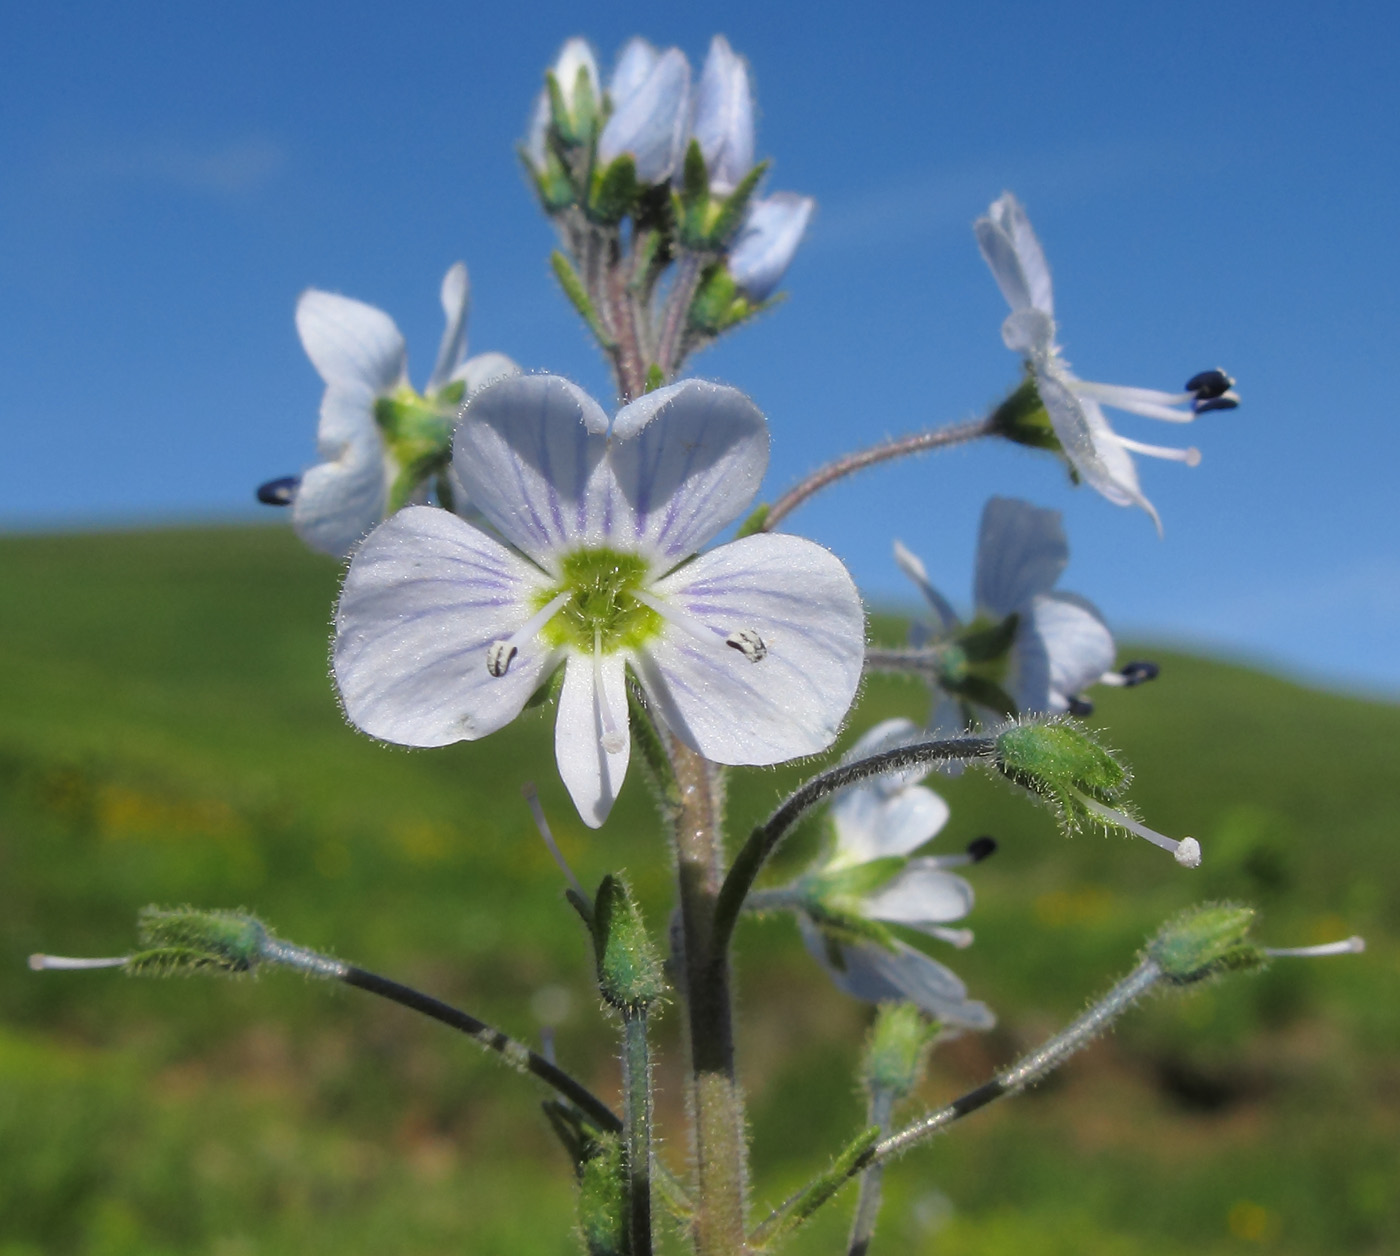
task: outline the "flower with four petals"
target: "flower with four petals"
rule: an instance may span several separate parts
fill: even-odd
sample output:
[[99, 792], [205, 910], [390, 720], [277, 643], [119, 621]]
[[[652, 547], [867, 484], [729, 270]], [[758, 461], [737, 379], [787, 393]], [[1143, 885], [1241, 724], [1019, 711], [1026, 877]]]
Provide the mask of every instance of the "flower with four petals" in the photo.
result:
[[359, 547], [348, 570], [337, 613], [333, 666], [346, 714], [364, 732], [401, 745], [434, 746], [483, 737], [510, 722], [562, 665], [555, 742], [560, 774], [586, 824], [600, 826], [614, 803], [629, 762], [629, 673], [651, 710], [681, 743], [721, 764], [770, 764], [821, 751], [833, 741], [856, 690], [864, 655], [864, 617], [858, 593], [841, 563], [820, 545], [785, 534], [757, 534], [696, 553], [744, 512], [759, 486], [769, 456], [766, 421], [751, 401], [732, 388], [690, 379], [628, 403], [611, 422], [592, 399], [561, 377], [538, 375], [503, 379], [472, 397], [456, 430], [452, 465], [492, 534], [440, 509], [408, 508], [385, 522]]

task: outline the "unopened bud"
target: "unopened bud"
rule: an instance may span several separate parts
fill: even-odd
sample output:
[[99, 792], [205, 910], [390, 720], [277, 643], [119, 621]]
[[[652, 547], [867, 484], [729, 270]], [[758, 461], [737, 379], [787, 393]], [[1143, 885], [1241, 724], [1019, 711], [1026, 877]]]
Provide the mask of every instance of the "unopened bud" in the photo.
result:
[[1189, 909], [1166, 924], [1147, 946], [1147, 954], [1162, 970], [1167, 980], [1174, 984], [1190, 984], [1224, 972], [1256, 969], [1265, 963], [1265, 952], [1247, 938], [1255, 916], [1254, 909], [1236, 904], [1213, 904]]
[[592, 924], [600, 992], [607, 1003], [623, 1012], [643, 1009], [661, 998], [665, 990], [662, 966], [648, 934], [640, 911], [626, 883], [619, 876], [609, 875], [603, 879], [595, 899]]
[[937, 1028], [911, 1002], [881, 1003], [869, 1037], [862, 1066], [862, 1080], [869, 1089], [889, 1091], [896, 1101], [907, 1095], [917, 1087], [922, 1079], [930, 1045]]

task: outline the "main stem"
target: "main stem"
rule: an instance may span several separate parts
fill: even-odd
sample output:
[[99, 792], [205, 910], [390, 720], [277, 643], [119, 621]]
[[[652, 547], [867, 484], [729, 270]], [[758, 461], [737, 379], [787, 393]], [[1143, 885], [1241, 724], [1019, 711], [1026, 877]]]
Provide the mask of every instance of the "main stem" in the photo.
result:
[[720, 797], [713, 764], [671, 737], [670, 750], [679, 796], [675, 825], [683, 981], [690, 1059], [689, 1096], [693, 1122], [696, 1187], [695, 1239], [698, 1256], [733, 1256], [744, 1251], [747, 1153], [742, 1095], [735, 1079], [730, 981], [727, 948], [715, 944], [715, 907], [721, 883]]

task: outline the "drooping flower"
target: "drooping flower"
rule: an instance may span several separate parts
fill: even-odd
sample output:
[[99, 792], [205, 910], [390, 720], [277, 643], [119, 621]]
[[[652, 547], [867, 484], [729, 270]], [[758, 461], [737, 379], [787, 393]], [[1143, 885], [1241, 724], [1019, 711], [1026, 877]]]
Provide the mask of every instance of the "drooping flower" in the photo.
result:
[[1234, 408], [1240, 399], [1232, 390], [1234, 381], [1218, 369], [1195, 374], [1180, 394], [1094, 383], [1076, 377], [1057, 343], [1050, 272], [1039, 242], [1019, 201], [1009, 192], [991, 204], [988, 215], [975, 221], [975, 232], [982, 253], [1012, 311], [1001, 329], [1006, 346], [1024, 356], [1058, 442], [1075, 472], [1113, 504], [1141, 506], [1161, 529], [1157, 513], [1141, 491], [1132, 452], [1197, 465], [1201, 457], [1197, 449], [1150, 445], [1119, 435], [1110, 426], [1102, 410], [1103, 405], [1166, 421], [1184, 423], [1208, 411]]
[[919, 588], [935, 615], [935, 624], [918, 630], [920, 644], [931, 638], [947, 645], [940, 683], [941, 695], [931, 725], [950, 731], [967, 727], [973, 706], [989, 708], [999, 715], [1088, 711], [1081, 692], [1093, 683], [1132, 685], [1155, 676], [1156, 668], [1142, 662], [1114, 672], [1115, 643], [1099, 611], [1085, 598], [1053, 588], [1069, 560], [1068, 546], [1059, 512], [1014, 499], [992, 498], [985, 505], [980, 526], [974, 587], [974, 618], [965, 624], [930, 581], [921, 559], [896, 541], [895, 561]]
[[301, 295], [295, 318], [304, 348], [325, 384], [317, 437], [321, 461], [295, 480], [290, 477], [270, 482], [258, 491], [261, 501], [291, 505], [293, 524], [300, 536], [315, 549], [342, 557], [375, 525], [408, 502], [424, 501], [432, 490], [444, 499], [454, 496], [449, 466], [451, 431], [463, 399], [489, 382], [519, 370], [510, 359], [496, 352], [466, 358], [466, 321], [469, 293], [466, 267], [458, 261], [446, 273], [440, 290], [446, 325], [435, 367], [422, 394], [414, 391], [408, 381], [405, 343], [395, 323], [384, 312], [354, 299], [313, 289]]
[[[947, 927], [966, 916], [974, 904], [971, 884], [946, 870], [976, 862], [995, 848], [990, 839], [979, 839], [964, 855], [908, 857], [937, 834], [948, 820], [948, 806], [939, 795], [919, 784], [929, 770], [925, 767], [904, 770], [866, 781], [842, 793], [829, 809], [833, 840], [821, 860], [786, 891], [768, 892], [767, 906], [794, 906], [806, 946], [844, 992], [868, 1001], [910, 1000], [944, 1024], [988, 1029], [995, 1019], [984, 1003], [968, 1000], [965, 985], [943, 965], [891, 934], [888, 924], [911, 928], [962, 948], [973, 942], [970, 930]], [[918, 737], [921, 731], [909, 720], [896, 719], [882, 722], [861, 738], [846, 758], [856, 761]]]
[[599, 138], [597, 160], [604, 169], [624, 153], [632, 155], [640, 184], [665, 183], [680, 164], [689, 121], [690, 63], [676, 47], [659, 54], [647, 41], [638, 37], [630, 40], [621, 53], [608, 86], [612, 110]]
[[811, 198], [788, 192], [780, 192], [754, 202], [750, 207], [744, 223], [728, 252], [727, 265], [730, 274], [751, 302], [765, 301], [779, 285], [798, 248], [815, 205]]
[[830, 744], [853, 697], [862, 666], [864, 621], [859, 596], [839, 560], [813, 542], [780, 534], [755, 534], [691, 557], [747, 508], [767, 467], [768, 437], [762, 413], [738, 391], [695, 379], [660, 389], [626, 405], [611, 424], [594, 400], [563, 378], [544, 375], [507, 378], [474, 395], [454, 437], [454, 466], [475, 507], [503, 541], [445, 511], [411, 507], [382, 524], [355, 553], [339, 603], [333, 665], [347, 717], [372, 736], [405, 745], [433, 746], [483, 737], [508, 723], [562, 665], [555, 749], [562, 777], [586, 824], [600, 826], [614, 803], [629, 762], [627, 675], [634, 677], [653, 712], [679, 740], [711, 760], [728, 764], [770, 764], [817, 752]]

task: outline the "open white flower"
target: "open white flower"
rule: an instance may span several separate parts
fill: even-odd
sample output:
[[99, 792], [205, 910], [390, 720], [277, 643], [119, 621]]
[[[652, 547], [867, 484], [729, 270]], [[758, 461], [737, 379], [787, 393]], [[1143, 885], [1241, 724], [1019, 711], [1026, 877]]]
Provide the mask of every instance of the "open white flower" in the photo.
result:
[[[304, 348], [326, 385], [317, 436], [321, 461], [295, 482], [275, 482], [264, 489], [284, 487], [296, 530], [311, 547], [342, 557], [383, 518], [409, 502], [425, 500], [432, 489], [451, 497], [449, 468], [452, 427], [464, 398], [491, 381], [519, 371], [511, 360], [496, 352], [466, 358], [466, 322], [469, 292], [466, 267], [458, 261], [445, 274], [440, 293], [447, 322], [434, 369], [421, 395], [409, 385], [404, 339], [388, 314], [357, 300], [313, 289], [301, 295], [295, 317]], [[278, 500], [260, 489], [263, 500]]]
[[[906, 858], [940, 831], [949, 817], [948, 806], [940, 796], [920, 784], [929, 768], [916, 766], [867, 781], [844, 791], [828, 810], [835, 839], [825, 859], [792, 888], [805, 945], [843, 991], [871, 1002], [908, 999], [945, 1024], [988, 1028], [995, 1020], [984, 1004], [968, 1000], [965, 986], [950, 970], [920, 951], [892, 937], [866, 938], [851, 926], [863, 920], [912, 928], [961, 948], [972, 943], [972, 931], [947, 927], [970, 912], [974, 899], [971, 884], [946, 870], [978, 861], [995, 846], [984, 838], [966, 853], [951, 856]], [[921, 732], [910, 720], [894, 719], [878, 724], [857, 743], [846, 759], [864, 758], [918, 737]]]
[[787, 535], [757, 534], [690, 556], [744, 513], [768, 463], [768, 435], [762, 413], [738, 391], [695, 379], [657, 390], [625, 406], [611, 424], [595, 401], [562, 378], [542, 375], [506, 378], [475, 395], [454, 435], [454, 466], [474, 505], [505, 542], [445, 511], [411, 507], [382, 524], [355, 553], [339, 604], [333, 664], [347, 716], [372, 736], [406, 745], [433, 746], [480, 738], [508, 723], [558, 667], [564, 667], [556, 729], [559, 771], [586, 824], [604, 821], [622, 783], [629, 757], [627, 674], [635, 676], [655, 713], [680, 740], [714, 762], [767, 765], [822, 750], [832, 742], [854, 694], [862, 667], [864, 623], [859, 597], [841, 562], [815, 543]]
[[[1156, 674], [1150, 664], [1137, 664], [1122, 672], [1112, 671], [1116, 644], [1098, 609], [1085, 598], [1053, 588], [1068, 562], [1069, 550], [1059, 512], [1014, 499], [991, 498], [984, 507], [979, 534], [974, 591], [975, 610], [972, 625], [962, 623], [945, 598], [932, 586], [922, 561], [899, 542], [895, 542], [895, 561], [920, 589], [936, 615], [937, 625], [920, 633], [953, 643], [974, 639], [995, 642], [1000, 651], [985, 659], [967, 659], [965, 647], [955, 645], [948, 686], [931, 722], [933, 727], [953, 731], [967, 726], [967, 702], [977, 702], [978, 686], [968, 683], [959, 695], [959, 667], [1008, 695], [1019, 714], [1085, 712], [1081, 692], [1092, 683], [1133, 684]], [[1009, 640], [1002, 646], [997, 633], [1008, 629]]]
[[1166, 421], [1184, 423], [1209, 410], [1229, 409], [1239, 404], [1230, 379], [1222, 370], [1205, 371], [1191, 378], [1184, 392], [1174, 394], [1147, 389], [1091, 383], [1074, 376], [1057, 343], [1050, 272], [1039, 242], [1019, 201], [1009, 191], [991, 205], [988, 215], [975, 221], [975, 232], [982, 253], [1012, 311], [1001, 329], [1006, 346], [1024, 356], [1059, 443], [1076, 473], [1114, 504], [1142, 506], [1161, 530], [1159, 515], [1141, 492], [1132, 453], [1180, 461], [1193, 466], [1200, 462], [1199, 450], [1145, 444], [1114, 433], [1101, 408], [1107, 406]]

